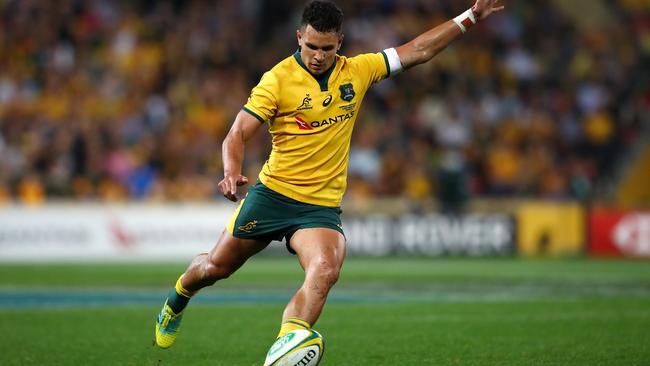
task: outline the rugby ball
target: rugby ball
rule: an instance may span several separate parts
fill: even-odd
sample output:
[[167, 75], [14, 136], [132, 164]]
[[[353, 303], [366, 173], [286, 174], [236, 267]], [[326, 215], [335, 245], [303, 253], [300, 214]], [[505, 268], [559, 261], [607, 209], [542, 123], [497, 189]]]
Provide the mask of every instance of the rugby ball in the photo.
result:
[[263, 366], [315, 366], [319, 364], [324, 352], [324, 343], [323, 338], [320, 333], [312, 329], [296, 329], [277, 339], [268, 352]]

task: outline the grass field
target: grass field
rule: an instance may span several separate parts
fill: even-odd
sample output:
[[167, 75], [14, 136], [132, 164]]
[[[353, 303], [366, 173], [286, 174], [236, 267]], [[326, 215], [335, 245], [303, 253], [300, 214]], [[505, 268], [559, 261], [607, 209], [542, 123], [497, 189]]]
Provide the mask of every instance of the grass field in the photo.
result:
[[[604, 365], [650, 365], [650, 262], [632, 261], [476, 259], [415, 259], [399, 258], [377, 259], [348, 258], [342, 276], [316, 328], [325, 336], [326, 350], [322, 365]], [[261, 258], [252, 259], [237, 275], [199, 294], [188, 308], [179, 340], [173, 348], [164, 351], [152, 347], [153, 320], [168, 290], [186, 264], [71, 265], [0, 265], [0, 365], [260, 365], [277, 331], [283, 306], [301, 281], [301, 272], [294, 258]]]

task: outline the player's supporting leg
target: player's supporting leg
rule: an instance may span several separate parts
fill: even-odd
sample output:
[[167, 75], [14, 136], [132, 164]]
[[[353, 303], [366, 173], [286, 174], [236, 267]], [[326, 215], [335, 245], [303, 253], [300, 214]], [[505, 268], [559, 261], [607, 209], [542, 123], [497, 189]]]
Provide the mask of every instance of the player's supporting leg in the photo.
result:
[[185, 272], [180, 276], [175, 285], [170, 291], [161, 311], [157, 317], [155, 335], [155, 343], [161, 348], [169, 348], [175, 341], [178, 335], [184, 309], [193, 295], [203, 288], [212, 285], [218, 280], [227, 278], [244, 264], [248, 258], [265, 248], [268, 243], [252, 240], [235, 238], [228, 232], [224, 231], [215, 247], [208, 253], [201, 254], [194, 258]]
[[301, 287], [289, 302], [284, 311], [282, 324], [278, 338], [293, 330], [302, 328], [307, 329], [314, 325], [321, 313], [329, 292], [338, 279], [345, 255], [345, 240], [342, 234], [335, 230], [326, 228], [309, 228], [299, 230], [291, 237], [291, 247], [296, 251], [301, 265], [305, 272], [305, 278]]

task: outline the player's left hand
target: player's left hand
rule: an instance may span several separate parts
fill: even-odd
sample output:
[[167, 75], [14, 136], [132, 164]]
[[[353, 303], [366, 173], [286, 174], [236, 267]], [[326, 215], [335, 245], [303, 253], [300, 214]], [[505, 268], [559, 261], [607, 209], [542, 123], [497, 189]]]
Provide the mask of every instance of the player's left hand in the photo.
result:
[[218, 184], [219, 188], [225, 197], [231, 201], [235, 202], [238, 200], [237, 195], [237, 191], [238, 187], [242, 186], [248, 183], [248, 178], [240, 174], [235, 175], [231, 174], [225, 174], [224, 178]]
[[493, 13], [501, 11], [506, 7], [497, 4], [501, 1], [499, 0], [476, 0], [475, 4], [473, 5], [472, 10], [477, 20], [482, 20], [486, 18]]

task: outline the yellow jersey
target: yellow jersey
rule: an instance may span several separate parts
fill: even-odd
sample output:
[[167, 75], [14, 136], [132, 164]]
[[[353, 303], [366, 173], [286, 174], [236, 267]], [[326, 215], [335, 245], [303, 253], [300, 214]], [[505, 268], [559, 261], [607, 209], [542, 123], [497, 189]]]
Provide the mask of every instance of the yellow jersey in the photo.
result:
[[259, 175], [259, 180], [269, 188], [283, 195], [304, 203], [333, 207], [339, 207], [346, 188], [350, 144], [353, 127], [366, 92], [371, 85], [390, 75], [389, 62], [385, 52], [358, 55], [354, 57], [336, 56], [336, 61], [328, 71], [318, 76], [312, 75], [302, 61], [299, 51], [283, 60], [263, 75], [259, 83], [253, 90], [243, 109], [263, 123], [268, 121], [268, 128], [272, 138], [272, 150]]

